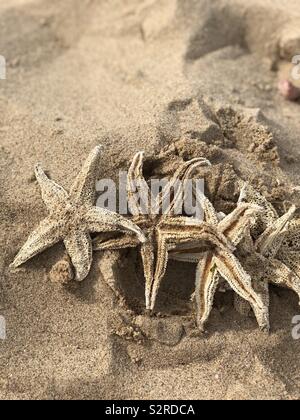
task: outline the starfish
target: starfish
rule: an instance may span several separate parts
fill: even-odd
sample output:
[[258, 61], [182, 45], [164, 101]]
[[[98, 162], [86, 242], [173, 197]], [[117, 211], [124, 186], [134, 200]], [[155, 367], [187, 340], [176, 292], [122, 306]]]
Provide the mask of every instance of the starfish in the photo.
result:
[[[172, 259], [188, 262], [197, 263], [195, 291], [194, 296], [196, 302], [197, 322], [199, 329], [203, 331], [205, 324], [208, 319], [213, 306], [214, 296], [218, 286], [222, 278], [226, 281], [237, 294], [250, 303], [255, 313], [260, 328], [264, 330], [268, 329], [267, 310], [260, 296], [253, 288], [251, 278], [232, 251], [232, 249], [221, 249], [217, 246], [204, 250], [199, 243], [195, 241], [193, 247], [182, 247], [171, 252]], [[261, 211], [260, 207], [249, 204], [239, 203], [234, 211], [227, 216], [217, 213], [209, 199], [203, 194], [198, 194], [197, 199], [203, 208], [206, 222], [218, 233], [225, 236], [230, 243], [235, 246], [241, 241], [248, 227], [252, 225], [257, 215], [257, 213]]]
[[[246, 265], [248, 270], [252, 273], [254, 287], [259, 290], [265, 305], [269, 308], [269, 283], [289, 288], [295, 292], [300, 297], [300, 284], [298, 256], [295, 249], [291, 248], [291, 240], [295, 247], [298, 241], [296, 232], [290, 228], [296, 224], [292, 221], [297, 207], [293, 206], [280, 218], [274, 207], [268, 202], [266, 198], [254, 189], [253, 187], [246, 183], [241, 190], [240, 202], [245, 201], [262, 206], [264, 210], [260, 215], [257, 222], [253, 227], [248, 229], [245, 242], [241, 244], [240, 252]], [[247, 306], [242, 302], [237, 301], [236, 306], [239, 311], [247, 313]]]
[[[164, 209], [165, 200], [178, 181], [186, 181], [197, 167], [211, 165], [205, 158], [196, 158], [182, 164], [171, 179], [157, 197], [153, 197], [149, 187], [143, 175], [143, 152], [139, 152], [134, 157], [128, 172], [127, 183], [128, 203], [133, 223], [140, 227], [147, 240], [144, 244], [138, 244], [135, 238], [126, 234], [108, 240], [101, 235], [94, 240], [93, 246], [95, 250], [112, 250], [138, 246], [142, 258], [145, 281], [145, 293], [146, 309], [152, 311], [155, 305], [157, 295], [166, 270], [170, 250], [180, 245], [197, 241], [203, 245], [212, 244], [225, 251], [233, 248], [226, 237], [209, 224], [191, 217], [179, 216], [174, 215], [177, 201], [183, 192], [181, 188], [176, 189], [168, 206]], [[140, 192], [140, 197], [144, 197], [143, 201], [137, 199], [136, 190]]]
[[89, 155], [74, 183], [69, 193], [47, 176], [38, 163], [35, 168], [35, 174], [42, 193], [42, 198], [47, 208], [49, 215], [39, 225], [30, 236], [17, 255], [11, 267], [16, 268], [35, 256], [58, 242], [63, 241], [76, 272], [75, 277], [77, 281], [82, 281], [89, 273], [92, 261], [92, 242], [90, 234], [94, 232], [128, 232], [132, 235], [136, 235], [137, 240], [144, 242], [145, 238], [140, 229], [129, 220], [113, 212], [94, 206], [96, 190], [95, 186], [97, 169], [99, 164], [101, 147], [97, 146]]
[[299, 255], [300, 249], [300, 219], [296, 219], [291, 221], [288, 228], [284, 234], [281, 246], [277, 255], [277, 257], [289, 267], [293, 271], [300, 277], [300, 253]]

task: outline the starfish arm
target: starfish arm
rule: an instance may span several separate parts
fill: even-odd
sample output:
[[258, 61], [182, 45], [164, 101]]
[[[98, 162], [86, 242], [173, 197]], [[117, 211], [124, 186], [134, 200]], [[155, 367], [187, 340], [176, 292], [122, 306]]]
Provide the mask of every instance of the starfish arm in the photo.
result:
[[149, 226], [149, 223], [152, 227], [152, 222], [148, 215], [138, 215], [131, 218], [131, 219], [134, 224], [137, 225], [143, 229], [144, 226]]
[[[151, 295], [151, 309], [153, 309], [155, 304], [156, 298], [164, 275], [166, 270], [169, 254], [172, 250], [179, 253], [198, 253], [202, 251], [201, 244], [208, 242], [210, 245], [219, 247], [223, 249], [231, 249], [225, 237], [220, 234], [211, 226], [205, 223], [191, 223], [189, 218], [183, 218], [181, 217], [176, 219], [170, 218], [159, 224], [157, 231], [157, 242], [158, 246], [157, 255], [158, 255]], [[199, 241], [195, 251], [191, 251], [190, 243], [195, 243], [195, 241]], [[183, 244], [187, 245], [187, 250], [184, 249], [184, 245], [181, 249], [175, 247]], [[186, 224], [188, 220], [191, 224]]]
[[283, 251], [288, 251], [299, 252], [300, 250], [300, 219], [293, 219], [289, 224], [287, 231], [284, 233], [283, 238], [282, 245], [280, 249], [280, 251], [285, 250]]
[[295, 251], [291, 250], [281, 249], [277, 256], [277, 258], [290, 268], [290, 269], [296, 273], [299, 278], [300, 278], [300, 256], [299, 251]]
[[253, 228], [253, 233], [257, 236], [269, 226], [275, 222], [279, 217], [277, 212], [273, 206], [268, 201], [264, 196], [257, 191], [248, 183], [243, 182], [243, 185], [240, 193], [239, 202], [246, 202], [257, 205], [263, 208], [263, 210]]
[[294, 216], [296, 210], [296, 206], [292, 206], [290, 210], [285, 214], [279, 218], [266, 229], [260, 236], [256, 241], [255, 246], [258, 252], [263, 255], [271, 258], [275, 256], [279, 250], [283, 242], [284, 238], [284, 232], [286, 232], [287, 227], [289, 223]]
[[[255, 277], [252, 281], [252, 286], [255, 291], [259, 294], [262, 300], [265, 307], [269, 309], [269, 282], [265, 279], [255, 279]], [[244, 316], [248, 316], [249, 315], [251, 310], [251, 306], [248, 301], [247, 301], [242, 298], [237, 294], [235, 294], [234, 297], [234, 306], [237, 312]], [[265, 316], [268, 323], [269, 325], [269, 317], [267, 313], [266, 312]]]
[[68, 254], [75, 269], [75, 277], [76, 281], [80, 282], [86, 278], [90, 270], [92, 262], [92, 242], [89, 234], [84, 232], [76, 231], [68, 235], [64, 240], [64, 244], [66, 248]]
[[196, 202], [202, 207], [204, 214], [204, 220], [208, 223], [214, 226], [218, 226], [219, 220], [218, 215], [213, 205], [209, 199], [204, 194], [199, 191], [194, 191]]
[[150, 290], [150, 309], [153, 310], [155, 306], [157, 295], [163, 278], [166, 271], [168, 260], [168, 236], [163, 234], [163, 233], [158, 231], [157, 244], [157, 257], [156, 261], [154, 277], [151, 289]]
[[12, 268], [16, 268], [23, 264], [27, 261], [45, 250], [60, 241], [62, 238], [58, 228], [56, 224], [48, 218], [43, 221], [40, 224], [29, 237], [28, 239], [19, 252], [11, 265]]
[[[174, 209], [178, 203], [178, 200], [180, 200], [179, 204], [182, 204], [183, 195], [185, 191], [184, 186], [185, 181], [189, 180], [193, 173], [198, 167], [203, 166], [211, 166], [211, 163], [207, 159], [200, 157], [201, 158], [196, 158], [182, 164], [162, 191], [159, 195], [155, 204], [154, 215], [159, 211], [158, 209], [164, 210], [164, 214], [169, 215], [174, 214]], [[163, 208], [166, 200], [170, 201], [168, 206], [164, 209]]]
[[216, 265], [214, 261], [214, 256], [212, 252], [208, 252], [203, 255], [203, 258], [199, 261], [196, 272], [195, 293], [197, 320], [197, 324], [200, 330], [203, 331], [205, 323], [209, 317], [213, 304], [215, 293], [220, 280], [220, 276], [217, 269]]
[[101, 147], [97, 145], [91, 152], [85, 162], [79, 174], [76, 178], [74, 183], [71, 188], [70, 193], [70, 197], [73, 202], [88, 205], [94, 205], [96, 196], [96, 185], [97, 171], [99, 167], [100, 156], [101, 152]]
[[251, 278], [245, 271], [237, 259], [232, 253], [219, 250], [215, 250], [215, 260], [217, 268], [222, 277], [226, 280], [234, 291], [240, 296], [251, 304], [260, 328], [265, 330], [269, 330], [268, 313], [268, 308], [264, 304], [260, 295], [256, 293], [252, 286]]
[[[127, 186], [128, 204], [131, 214], [135, 216], [141, 214], [149, 214], [150, 212], [151, 202], [152, 196], [148, 185], [143, 175], [143, 164], [144, 152], [140, 152], [135, 155], [128, 171], [127, 180]], [[137, 193], [139, 199], [137, 201]]]
[[68, 193], [60, 186], [52, 180], [48, 178], [48, 177], [43, 170], [40, 164], [35, 165], [35, 175], [39, 185], [41, 189], [42, 198], [49, 212], [51, 212], [57, 208], [58, 206], [63, 207], [67, 206], [68, 200]]
[[284, 286], [294, 291], [298, 296], [300, 302], [300, 277], [295, 273], [286, 265], [282, 262], [276, 259], [268, 259], [268, 265], [265, 271], [265, 280], [271, 283], [278, 285]]
[[117, 250], [127, 248], [132, 248], [136, 247], [140, 245], [140, 241], [136, 238], [136, 236], [128, 234], [125, 234], [121, 235], [117, 235], [116, 237], [112, 238], [105, 239], [102, 235], [98, 235], [93, 241], [93, 250], [97, 251], [112, 250]]
[[257, 205], [264, 209], [263, 216], [265, 219], [267, 225], [269, 225], [278, 219], [278, 214], [273, 205], [261, 194], [257, 191], [248, 183], [244, 182], [241, 189], [240, 193], [239, 202], [246, 202]]
[[255, 205], [247, 203], [239, 203], [237, 207], [232, 212], [219, 222], [218, 228], [234, 245], [238, 245], [245, 235], [246, 231], [253, 226], [256, 220], [256, 216], [262, 209]]
[[154, 263], [155, 259], [153, 243], [149, 240], [141, 246], [141, 255], [143, 263], [143, 267], [145, 279], [145, 298], [146, 308], [147, 310], [152, 309], [151, 306], [151, 295], [153, 283], [154, 273]]
[[[203, 243], [208, 242], [212, 245], [225, 249], [234, 250], [234, 246], [227, 239], [224, 235], [211, 225], [205, 222], [200, 222], [195, 219], [194, 222], [191, 218], [183, 217], [179, 217], [175, 218], [168, 218], [159, 224], [159, 229], [169, 236], [168, 240], [174, 244], [174, 251], [177, 251], [176, 246], [180, 245], [178, 252], [184, 252], [186, 251], [191, 252], [191, 244], [198, 242], [198, 247], [201, 253]], [[186, 249], [184, 246], [186, 244]]]
[[131, 221], [116, 213], [110, 211], [106, 209], [96, 207], [92, 207], [85, 213], [84, 221], [86, 228], [89, 232], [102, 232], [119, 231], [127, 233], [130, 232], [133, 234], [136, 234], [140, 242], [145, 242], [145, 237], [143, 233], [140, 228]]

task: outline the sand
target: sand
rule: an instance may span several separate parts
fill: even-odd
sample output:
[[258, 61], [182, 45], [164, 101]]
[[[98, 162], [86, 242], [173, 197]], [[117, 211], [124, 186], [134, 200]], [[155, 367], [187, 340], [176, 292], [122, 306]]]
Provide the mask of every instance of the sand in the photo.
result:
[[[200, 336], [195, 329], [189, 297], [193, 290], [194, 266], [171, 262], [157, 304], [157, 316], [149, 319], [143, 312], [143, 278], [135, 250], [95, 256], [92, 271], [82, 285], [62, 287], [50, 280], [51, 267], [63, 256], [63, 246], [59, 243], [14, 272], [7, 267], [31, 230], [46, 214], [33, 173], [33, 165], [39, 161], [52, 177], [66, 188], [70, 186], [88, 152], [99, 142], [104, 146], [99, 178], [117, 177], [119, 170], [125, 170], [135, 151], [145, 150], [148, 164], [148, 175], [170, 174], [181, 160], [204, 154], [214, 162], [214, 171], [205, 175], [208, 193], [219, 211], [230, 211], [238, 194], [237, 177], [251, 179], [281, 212], [292, 202], [299, 206], [300, 197], [292, 188], [300, 183], [299, 162], [300, 103], [285, 101], [277, 91], [278, 78], [289, 76], [292, 56], [300, 53], [300, 8], [298, 0], [218, 0], [68, 0], [64, 1], [28, 0], [2, 0], [0, 4], [0, 53], [7, 58], [7, 79], [0, 83], [0, 313], [7, 321], [7, 339], [0, 341], [0, 399], [7, 399], [161, 399], [298, 399], [300, 395], [300, 342], [292, 338], [292, 317], [300, 313], [295, 293], [271, 287], [271, 335], [260, 332], [253, 317], [243, 317], [233, 309], [233, 293], [219, 294], [205, 334]], [[112, 289], [117, 285], [121, 295], [117, 297]]]

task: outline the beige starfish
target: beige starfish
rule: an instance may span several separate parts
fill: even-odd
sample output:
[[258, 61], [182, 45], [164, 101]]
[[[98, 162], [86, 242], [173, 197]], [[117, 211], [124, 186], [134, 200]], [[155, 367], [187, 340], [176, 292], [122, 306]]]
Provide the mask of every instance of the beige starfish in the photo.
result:
[[[196, 167], [210, 164], [206, 159], [197, 158], [183, 164], [176, 172], [170, 181], [156, 198], [152, 197], [150, 190], [143, 176], [143, 153], [141, 152], [135, 155], [128, 173], [127, 186], [129, 209], [133, 216], [132, 221], [140, 228], [147, 238], [146, 242], [140, 245], [140, 251], [143, 263], [145, 279], [145, 292], [146, 308], [150, 310], [154, 309], [158, 291], [167, 266], [169, 251], [179, 245], [196, 242], [216, 245], [220, 250], [232, 250], [231, 245], [225, 237], [210, 224], [191, 218], [174, 215], [176, 203], [183, 190], [177, 189], [169, 205], [164, 209], [165, 199], [179, 179], [183, 182], [189, 178]], [[137, 241], [132, 237], [125, 235], [108, 240], [101, 235], [93, 243], [94, 250], [118, 249], [137, 246]], [[136, 192], [137, 188], [144, 200], [137, 200]]]
[[[297, 207], [292, 206], [289, 211], [280, 217], [273, 206], [267, 200], [267, 199], [248, 184], [245, 184], [241, 192], [240, 202], [245, 201], [262, 206], [264, 210], [258, 217], [258, 222], [253, 228], [248, 230], [246, 240], [241, 246], [240, 252], [244, 264], [252, 275], [254, 287], [259, 290], [265, 305], [269, 307], [269, 283], [283, 286], [291, 289], [300, 297], [300, 280], [298, 266], [298, 255], [293, 254], [295, 251], [289, 247], [290, 241], [289, 237], [292, 233], [291, 227], [292, 221]], [[244, 306], [242, 302], [237, 301], [236, 306], [239, 311], [247, 312], [247, 307]], [[290, 256], [289, 252], [293, 253]], [[291, 264], [291, 269], [288, 265]]]
[[89, 273], [92, 261], [92, 241], [89, 233], [114, 231], [121, 232], [129, 232], [143, 242], [145, 238], [140, 229], [130, 221], [119, 215], [104, 209], [95, 207], [95, 185], [101, 147], [97, 146], [89, 155], [82, 169], [68, 193], [60, 186], [46, 176], [40, 165], [36, 165], [35, 171], [36, 177], [42, 192], [42, 197], [49, 213], [48, 217], [42, 221], [35, 231], [31, 234], [11, 265], [14, 269], [58, 242], [62, 240], [75, 268], [77, 281], [82, 281]]
[[284, 234], [281, 246], [278, 252], [277, 257], [279, 259], [287, 265], [291, 270], [297, 274], [300, 279], [300, 219], [296, 219], [291, 221], [288, 228]]
[[[196, 274], [195, 296], [197, 315], [197, 324], [202, 331], [205, 324], [209, 317], [213, 304], [215, 292], [222, 278], [226, 280], [231, 287], [237, 294], [250, 303], [254, 311], [259, 325], [261, 329], [268, 329], [267, 309], [264, 304], [259, 294], [255, 292], [252, 286], [251, 277], [244, 269], [235, 255], [233, 254], [232, 249], [221, 249], [215, 246], [205, 250], [195, 241], [193, 248], [186, 247], [172, 251], [171, 258], [182, 261], [198, 263]], [[198, 195], [198, 201], [204, 209], [205, 219], [210, 226], [221, 235], [223, 235], [235, 246], [241, 241], [248, 227], [252, 225], [259, 211], [261, 211], [260, 207], [249, 204], [238, 204], [237, 208], [231, 213], [220, 220], [220, 216], [215, 210], [211, 202], [203, 195]]]

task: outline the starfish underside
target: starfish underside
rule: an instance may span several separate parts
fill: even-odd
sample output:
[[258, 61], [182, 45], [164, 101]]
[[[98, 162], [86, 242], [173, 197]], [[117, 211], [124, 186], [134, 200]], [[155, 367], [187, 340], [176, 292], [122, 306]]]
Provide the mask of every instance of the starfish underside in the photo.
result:
[[58, 242], [63, 241], [75, 269], [77, 281], [82, 281], [89, 273], [92, 261], [92, 241], [89, 233], [96, 232], [128, 232], [139, 241], [145, 241], [144, 236], [138, 227], [129, 220], [115, 213], [94, 206], [96, 193], [95, 185], [101, 149], [98, 145], [90, 154], [71, 188], [69, 193], [46, 176], [40, 165], [36, 165], [35, 172], [42, 194], [42, 198], [49, 213], [48, 217], [44, 219], [29, 237], [11, 265], [12, 269], [18, 267], [30, 259]]
[[[133, 216], [132, 220], [142, 231], [148, 240], [138, 248], [142, 257], [145, 280], [145, 293], [146, 309], [153, 310], [161, 283], [165, 273], [170, 251], [176, 247], [192, 244], [196, 241], [204, 246], [216, 246], [221, 250], [230, 250], [234, 249], [231, 244], [222, 233], [218, 232], [214, 227], [204, 222], [192, 217], [176, 216], [175, 211], [177, 200], [183, 193], [182, 189], [175, 189], [166, 207], [166, 199], [179, 180], [181, 184], [189, 178], [197, 167], [210, 164], [207, 160], [202, 158], [197, 158], [185, 163], [179, 168], [171, 179], [158, 195], [157, 197], [153, 197], [146, 181], [143, 176], [143, 153], [141, 152], [135, 155], [128, 173], [127, 186], [129, 209]], [[94, 241], [93, 246], [95, 250], [110, 250], [138, 246], [137, 242], [127, 235], [112, 238], [108, 240], [100, 235]], [[142, 204], [137, 198], [136, 192], [138, 189], [139, 197], [145, 197]]]
[[[198, 251], [195, 245], [193, 250], [189, 249], [176, 250], [171, 254], [171, 258], [178, 260], [197, 263], [195, 293], [194, 295], [196, 303], [197, 317], [197, 323], [200, 329], [203, 329], [212, 309], [214, 296], [221, 279], [224, 279], [239, 296], [248, 302], [252, 306], [259, 325], [261, 329], [269, 329], [267, 309], [263, 302], [259, 293], [253, 289], [251, 278], [232, 251], [233, 250], [222, 250], [217, 247], [203, 253], [200, 247]], [[211, 202], [203, 195], [197, 197], [198, 201], [203, 206], [206, 222], [222, 235], [223, 235], [235, 246], [241, 241], [247, 230], [255, 222], [257, 213], [261, 211], [260, 207], [249, 204], [239, 203], [234, 211], [220, 220], [218, 214], [215, 210]]]

